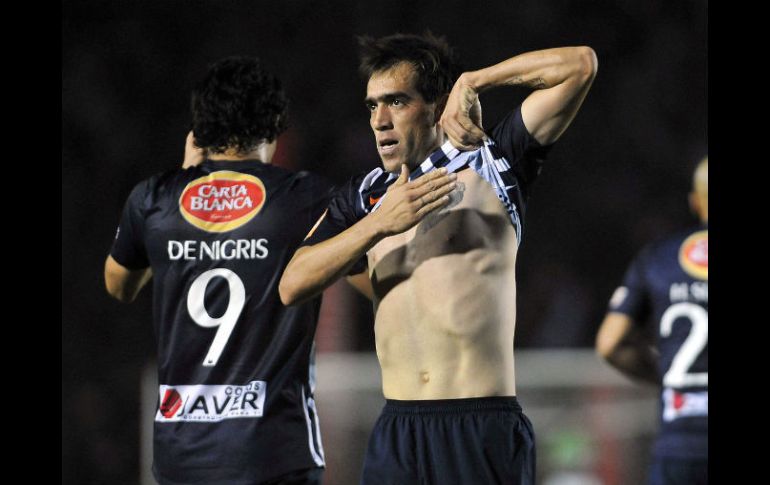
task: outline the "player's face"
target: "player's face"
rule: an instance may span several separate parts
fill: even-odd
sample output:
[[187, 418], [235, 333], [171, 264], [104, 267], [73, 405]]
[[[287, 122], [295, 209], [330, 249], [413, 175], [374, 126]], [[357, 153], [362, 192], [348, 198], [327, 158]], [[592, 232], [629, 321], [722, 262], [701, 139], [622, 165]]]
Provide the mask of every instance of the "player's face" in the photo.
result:
[[386, 170], [392, 172], [400, 172], [400, 166], [405, 163], [412, 169], [424, 160], [431, 152], [439, 147], [440, 143], [438, 137], [436, 103], [426, 103], [415, 87], [417, 77], [412, 66], [408, 63], [403, 62], [389, 69], [375, 73], [370, 77], [367, 87], [366, 105], [370, 112], [370, 125], [374, 132], [377, 149]]

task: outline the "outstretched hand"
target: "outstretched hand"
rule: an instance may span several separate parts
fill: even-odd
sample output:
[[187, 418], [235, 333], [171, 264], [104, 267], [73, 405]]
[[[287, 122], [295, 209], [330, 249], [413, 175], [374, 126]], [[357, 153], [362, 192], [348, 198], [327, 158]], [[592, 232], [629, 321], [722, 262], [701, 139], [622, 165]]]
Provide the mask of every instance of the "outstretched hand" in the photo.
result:
[[448, 175], [445, 167], [428, 173], [412, 181], [408, 181], [409, 173], [408, 167], [404, 164], [398, 179], [387, 189], [386, 196], [383, 200], [378, 210], [372, 213], [371, 217], [375, 219], [384, 235], [388, 236], [401, 233], [411, 228], [432, 212], [445, 206], [449, 201], [449, 193], [455, 188], [457, 175], [453, 173]]
[[478, 148], [486, 137], [482, 127], [481, 105], [479, 101], [478, 94], [474, 88], [465, 82], [461, 76], [454, 85], [450, 93], [439, 123], [453, 145], [460, 150], [473, 150]]

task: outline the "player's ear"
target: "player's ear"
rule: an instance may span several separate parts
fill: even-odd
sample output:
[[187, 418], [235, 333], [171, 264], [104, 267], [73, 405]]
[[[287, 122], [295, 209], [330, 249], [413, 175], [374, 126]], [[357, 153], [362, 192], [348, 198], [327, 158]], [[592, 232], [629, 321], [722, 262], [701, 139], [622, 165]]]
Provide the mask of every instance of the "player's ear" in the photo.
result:
[[689, 206], [691, 211], [695, 216], [699, 216], [700, 208], [700, 202], [695, 192], [691, 192], [688, 194], [688, 198]]
[[448, 100], [449, 95], [448, 93], [439, 96], [435, 102], [435, 108], [433, 120], [433, 124], [438, 123], [445, 108]]

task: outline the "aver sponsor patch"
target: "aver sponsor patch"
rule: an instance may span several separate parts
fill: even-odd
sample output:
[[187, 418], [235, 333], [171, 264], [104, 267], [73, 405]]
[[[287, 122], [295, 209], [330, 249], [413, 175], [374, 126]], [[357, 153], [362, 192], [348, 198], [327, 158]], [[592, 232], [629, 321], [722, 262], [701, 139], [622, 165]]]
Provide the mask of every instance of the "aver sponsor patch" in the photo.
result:
[[263, 416], [266, 390], [266, 381], [252, 381], [244, 386], [230, 385], [180, 385], [176, 386], [160, 385], [159, 390], [160, 405], [155, 417], [156, 422], [177, 422], [181, 421], [214, 422], [237, 418], [253, 418]]

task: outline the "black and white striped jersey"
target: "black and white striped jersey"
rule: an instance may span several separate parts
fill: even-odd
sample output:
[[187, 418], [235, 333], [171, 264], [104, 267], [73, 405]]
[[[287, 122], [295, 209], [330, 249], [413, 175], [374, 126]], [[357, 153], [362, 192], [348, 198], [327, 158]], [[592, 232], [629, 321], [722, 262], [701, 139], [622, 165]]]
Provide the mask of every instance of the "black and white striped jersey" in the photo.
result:
[[[520, 104], [488, 132], [488, 138], [480, 148], [470, 151], [459, 151], [448, 141], [427, 157], [410, 175], [410, 181], [438, 168], [446, 167], [450, 173], [470, 167], [489, 183], [504, 206], [517, 233], [517, 241], [521, 243], [525, 207], [532, 184], [539, 174], [543, 161], [553, 145], [541, 146], [524, 125]], [[398, 174], [389, 173], [379, 167], [369, 172], [356, 176], [335, 192], [324, 217], [302, 245], [313, 245], [335, 236], [354, 224], [379, 207], [385, 197], [388, 186], [398, 178]], [[361, 273], [366, 267], [366, 259], [362, 258], [350, 269], [350, 274]]]

